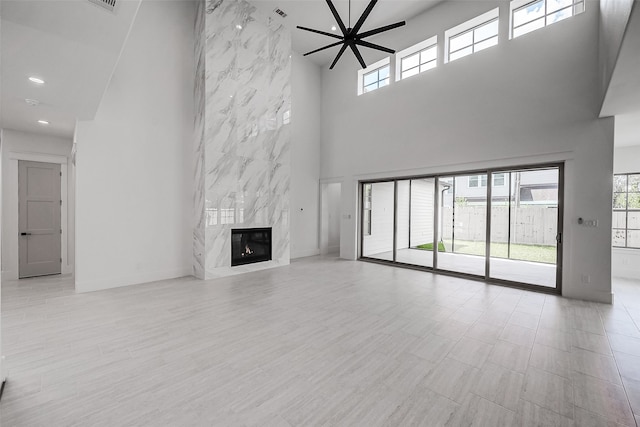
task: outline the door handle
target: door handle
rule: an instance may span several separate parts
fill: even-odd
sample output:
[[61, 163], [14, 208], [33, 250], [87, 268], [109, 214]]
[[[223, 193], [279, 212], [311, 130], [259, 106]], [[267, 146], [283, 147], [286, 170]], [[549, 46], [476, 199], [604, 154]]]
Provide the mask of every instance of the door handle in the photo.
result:
[[20, 233], [21, 236], [28, 236], [32, 235], [32, 233], [24, 232]]

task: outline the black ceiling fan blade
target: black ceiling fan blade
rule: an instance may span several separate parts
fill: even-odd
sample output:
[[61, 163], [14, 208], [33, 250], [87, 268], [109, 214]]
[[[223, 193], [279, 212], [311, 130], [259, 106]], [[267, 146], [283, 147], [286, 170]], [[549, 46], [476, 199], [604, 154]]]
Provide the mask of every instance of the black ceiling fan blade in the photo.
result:
[[326, 49], [340, 45], [344, 43], [343, 41], [339, 41], [339, 42], [334, 43], [315, 50], [309, 52], [304, 54], [303, 56], [306, 56], [322, 51]]
[[297, 26], [297, 28], [303, 30], [311, 32], [320, 34], [334, 38], [342, 40], [344, 38], [338, 35], [322, 31], [309, 28], [300, 26]]
[[348, 45], [345, 42], [330, 67], [330, 69], [333, 69], [336, 64], [345, 51]]
[[351, 44], [348, 46], [350, 46], [353, 52], [357, 58], [361, 65], [363, 69], [367, 68], [366, 64], [359, 51], [356, 45], [355, 44]]
[[352, 31], [356, 35], [368, 17], [378, 0], [371, 0], [371, 1], [357, 22]]
[[391, 49], [375, 44], [367, 42], [363, 40], [355, 40], [355, 43], [358, 45], [386, 52], [391, 54], [395, 54], [395, 50]]
[[406, 21], [404, 21], [389, 25], [372, 30], [360, 34], [356, 37], [359, 39], [365, 38], [374, 35], [387, 31], [406, 25]]
[[342, 32], [345, 37], [347, 34], [347, 29], [344, 24], [337, 11], [331, 0], [326, 0], [327, 3], [330, 9]]

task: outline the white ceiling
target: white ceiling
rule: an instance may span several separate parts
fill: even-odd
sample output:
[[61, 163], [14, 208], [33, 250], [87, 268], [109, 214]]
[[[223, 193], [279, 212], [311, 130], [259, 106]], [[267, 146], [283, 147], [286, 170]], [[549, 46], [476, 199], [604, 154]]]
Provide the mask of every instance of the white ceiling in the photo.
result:
[[[292, 31], [293, 51], [303, 54], [337, 41], [329, 37], [297, 29], [296, 26], [302, 26], [332, 33], [332, 26], [337, 24], [325, 0], [252, 0], [251, 2], [262, 12], [279, 20]], [[406, 21], [439, 3], [443, 0], [380, 0], [374, 8], [363, 26], [364, 31], [373, 29], [402, 21]], [[307, 57], [317, 64], [323, 66], [332, 62], [341, 47], [337, 46]], [[351, 24], [353, 27], [368, 4], [370, 0], [351, 0]], [[334, 0], [333, 2], [344, 23], [348, 27], [349, 0]], [[366, 40], [384, 45], [384, 33]], [[283, 19], [273, 12], [278, 7], [289, 15]], [[401, 50], [396, 46], [384, 46], [396, 50]], [[402, 27], [391, 31], [404, 31]], [[336, 34], [341, 35], [339, 27]], [[365, 52], [368, 48], [360, 48]]]
[[[69, 137], [73, 135], [76, 119], [88, 120], [94, 117], [136, 14], [140, 0], [119, 0], [114, 12], [107, 11], [86, 0], [4, 0], [0, 3], [1, 25], [1, 55], [0, 81], [2, 92], [0, 126], [13, 129]], [[632, 13], [612, 81], [602, 109], [602, 116], [616, 115], [616, 146], [640, 145], [640, 39], [640, 8], [635, 7]], [[304, 53], [331, 43], [331, 38], [295, 29], [299, 25], [331, 32], [331, 26], [336, 23], [324, 0], [251, 0], [259, 9], [275, 19], [282, 19], [273, 12], [277, 6], [288, 14], [282, 23], [292, 30], [294, 51]], [[362, 29], [366, 30], [410, 19], [441, 2], [443, 0], [380, 0]], [[339, 47], [309, 56], [315, 63], [324, 66], [332, 61]], [[369, 0], [352, 0], [352, 25], [368, 5]], [[348, 0], [334, 0], [336, 7], [343, 20], [348, 20]], [[46, 80], [46, 85], [37, 86], [27, 80], [33, 74]], [[370, 39], [376, 43], [385, 44], [385, 34]], [[40, 106], [29, 106], [24, 99], [40, 100]], [[36, 122], [42, 118], [52, 123], [45, 127]], [[393, 50], [400, 47], [389, 45]], [[404, 31], [400, 28], [392, 31]]]
[[[86, 0], [3, 0], [1, 4], [1, 54], [2, 115], [0, 126], [25, 131], [68, 137], [73, 135], [76, 119], [93, 119], [102, 96], [112, 74], [141, 0], [119, 0], [114, 12], [110, 12]], [[40, 87], [27, 80], [29, 76], [38, 76], [47, 82]], [[40, 105], [34, 107], [27, 104], [24, 99], [34, 99], [40, 101]], [[49, 120], [50, 126], [42, 126], [36, 122], [41, 119]]]
[[615, 131], [615, 146], [623, 146], [640, 145], [640, 8], [637, 3], [633, 8], [609, 87], [602, 107], [601, 116], [616, 116]]

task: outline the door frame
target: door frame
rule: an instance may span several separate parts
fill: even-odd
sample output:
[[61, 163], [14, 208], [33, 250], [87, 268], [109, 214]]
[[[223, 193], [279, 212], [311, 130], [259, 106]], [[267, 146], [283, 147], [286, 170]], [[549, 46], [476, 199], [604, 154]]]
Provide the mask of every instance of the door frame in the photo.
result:
[[[329, 179], [321, 179], [319, 182], [319, 211], [318, 231], [319, 239], [318, 241], [320, 254], [325, 256], [329, 252], [328, 239], [328, 214], [324, 212], [327, 205], [327, 199], [326, 192], [328, 185], [335, 184], [340, 184], [340, 203], [339, 207], [340, 215], [342, 212], [342, 201], [344, 186], [344, 182], [343, 178], [331, 178]], [[338, 252], [341, 253], [343, 227], [342, 226], [342, 217], [339, 218], [340, 224], [340, 235]]]
[[[481, 168], [466, 171], [446, 172], [389, 177], [378, 179], [367, 179], [359, 180], [357, 193], [358, 207], [358, 225], [357, 229], [359, 245], [357, 256], [358, 260], [401, 267], [444, 275], [469, 279], [493, 284], [545, 293], [562, 295], [563, 283], [564, 230], [565, 212], [565, 188], [566, 160], [554, 161], [510, 166]], [[454, 177], [475, 174], [487, 174], [487, 212], [486, 241], [487, 251], [485, 255], [485, 275], [476, 275], [439, 269], [437, 263], [437, 240], [434, 236], [434, 268], [403, 263], [395, 261], [396, 253], [396, 239], [397, 185], [398, 181], [417, 179], [434, 178], [437, 186], [441, 177]], [[491, 228], [491, 187], [493, 173], [515, 169], [528, 170], [543, 169], [546, 168], [558, 168], [559, 173], [557, 234], [558, 238], [556, 248], [556, 286], [552, 288], [543, 286], [493, 278], [490, 277], [490, 253], [489, 249]], [[393, 261], [379, 259], [363, 256], [364, 237], [362, 231], [363, 216], [362, 201], [364, 184], [394, 182], [394, 228]], [[434, 219], [440, 215], [440, 208], [439, 203], [434, 212]], [[434, 194], [434, 203], [438, 202], [437, 190]]]
[[61, 242], [61, 251], [62, 263], [61, 274], [73, 274], [73, 266], [69, 264], [70, 257], [68, 252], [69, 216], [68, 171], [68, 165], [69, 159], [65, 156], [27, 152], [13, 151], [9, 153], [8, 181], [14, 184], [8, 189], [7, 200], [7, 216], [2, 219], [5, 221], [7, 233], [2, 237], [6, 244], [5, 256], [11, 253], [16, 255], [7, 261], [11, 268], [7, 271], [3, 271], [3, 280], [19, 280], [19, 214], [18, 161], [30, 161], [57, 164], [61, 164], [61, 197], [62, 201], [61, 214], [61, 227], [62, 231]]

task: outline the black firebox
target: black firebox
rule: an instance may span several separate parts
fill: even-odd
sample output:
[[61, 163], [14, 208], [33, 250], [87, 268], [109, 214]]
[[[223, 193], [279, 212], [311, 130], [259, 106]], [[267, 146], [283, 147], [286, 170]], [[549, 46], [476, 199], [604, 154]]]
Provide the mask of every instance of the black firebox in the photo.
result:
[[249, 229], [231, 229], [231, 265], [235, 266], [272, 260], [272, 228], [253, 228]]

